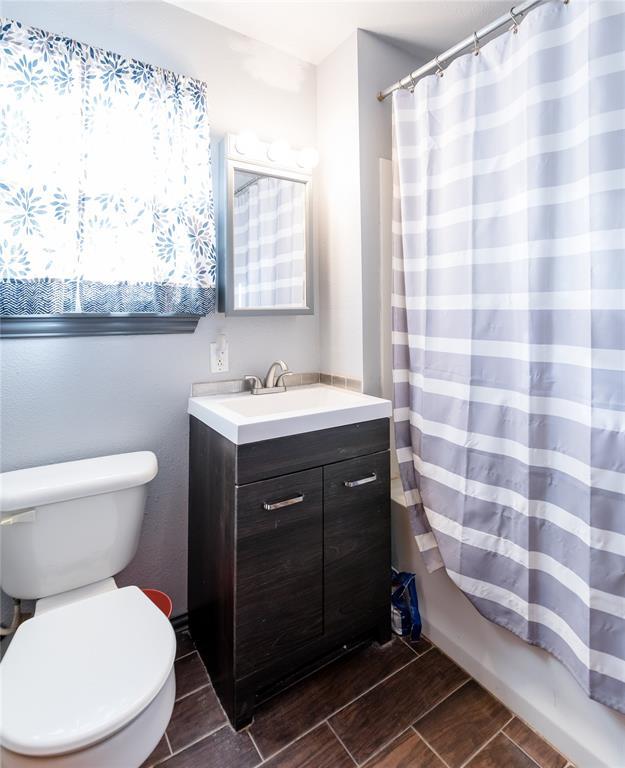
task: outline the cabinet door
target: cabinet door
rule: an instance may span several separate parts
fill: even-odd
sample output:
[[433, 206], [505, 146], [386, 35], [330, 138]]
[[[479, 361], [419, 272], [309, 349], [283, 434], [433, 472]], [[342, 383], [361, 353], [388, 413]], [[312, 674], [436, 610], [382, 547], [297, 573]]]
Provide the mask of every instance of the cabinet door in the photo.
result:
[[260, 668], [280, 655], [323, 633], [323, 535], [322, 468], [317, 468], [242, 486], [236, 488], [237, 537], [236, 576], [236, 678]]
[[390, 613], [390, 509], [389, 452], [385, 451], [324, 467], [325, 565], [325, 630], [341, 634], [362, 631], [389, 619]]

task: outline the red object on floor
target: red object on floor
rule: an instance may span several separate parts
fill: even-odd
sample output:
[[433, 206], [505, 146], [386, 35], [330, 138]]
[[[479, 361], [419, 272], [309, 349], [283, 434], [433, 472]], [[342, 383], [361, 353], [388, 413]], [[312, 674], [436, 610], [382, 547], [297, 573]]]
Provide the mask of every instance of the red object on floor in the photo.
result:
[[170, 618], [172, 611], [172, 602], [170, 597], [165, 593], [159, 590], [153, 589], [142, 589], [145, 595], [165, 614], [167, 618]]

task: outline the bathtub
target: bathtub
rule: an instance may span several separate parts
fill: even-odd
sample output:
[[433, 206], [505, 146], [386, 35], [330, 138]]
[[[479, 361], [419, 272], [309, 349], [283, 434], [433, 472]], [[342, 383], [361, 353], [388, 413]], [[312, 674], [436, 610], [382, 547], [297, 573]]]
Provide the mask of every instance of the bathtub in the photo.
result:
[[411, 533], [400, 480], [392, 480], [392, 556], [394, 568], [415, 572], [424, 632], [431, 640], [520, 717], [534, 727], [579, 768], [625, 768], [625, 716], [589, 699], [563, 666], [551, 655], [522, 641], [510, 632], [484, 619], [441, 569], [431, 574], [427, 573]]

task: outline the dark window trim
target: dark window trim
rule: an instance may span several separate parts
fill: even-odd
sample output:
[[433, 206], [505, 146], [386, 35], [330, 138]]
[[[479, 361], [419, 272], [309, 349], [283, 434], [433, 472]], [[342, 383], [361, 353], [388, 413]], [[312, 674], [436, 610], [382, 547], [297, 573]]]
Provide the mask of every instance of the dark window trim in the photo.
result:
[[165, 334], [193, 333], [200, 318], [198, 315], [180, 314], [102, 314], [77, 313], [64, 315], [32, 315], [6, 316], [0, 318], [0, 337], [5, 338], [69, 337], [84, 336]]

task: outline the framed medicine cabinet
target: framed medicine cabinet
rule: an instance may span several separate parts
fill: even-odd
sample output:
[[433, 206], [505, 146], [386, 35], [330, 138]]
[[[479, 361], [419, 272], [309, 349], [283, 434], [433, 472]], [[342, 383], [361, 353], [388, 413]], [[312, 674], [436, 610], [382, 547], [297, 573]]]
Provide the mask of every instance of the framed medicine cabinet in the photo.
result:
[[225, 136], [219, 147], [218, 176], [218, 310], [232, 316], [293, 315], [313, 314], [312, 184], [311, 172], [316, 153], [312, 150], [296, 152], [280, 142], [267, 144], [245, 134]]

